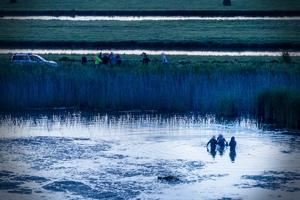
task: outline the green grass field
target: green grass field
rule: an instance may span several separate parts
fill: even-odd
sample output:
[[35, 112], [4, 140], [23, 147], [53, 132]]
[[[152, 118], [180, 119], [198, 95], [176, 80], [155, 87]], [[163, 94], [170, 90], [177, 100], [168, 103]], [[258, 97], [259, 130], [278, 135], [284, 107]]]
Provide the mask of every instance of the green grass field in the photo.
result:
[[259, 0], [253, 0], [249, 1], [245, 0], [232, 0], [232, 5], [227, 7], [228, 6], [223, 6], [222, 0], [191, 0], [187, 1], [179, 0], [149, 1], [137, 0], [112, 0], [108, 1], [80, 0], [63, 0], [65, 1], [57, 0], [33, 0], [27, 1], [17, 0], [17, 3], [10, 3], [9, 0], [0, 0], [0, 10], [33, 10], [37, 11], [50, 10], [101, 10], [105, 11], [110, 10], [300, 10], [300, 0], [290, 0], [286, 1], [278, 0], [267, 0], [263, 1]]
[[258, 45], [270, 43], [289, 43], [300, 46], [300, 23], [296, 20], [278, 21], [270, 20], [238, 20], [228, 21], [222, 20], [210, 21], [196, 21], [192, 20], [178, 21], [130, 21], [126, 22], [118, 21], [80, 21], [42, 20], [0, 20], [1, 26], [0, 41], [8, 43], [29, 42], [33, 46], [38, 42], [49, 42], [51, 48], [51, 42], [61, 42], [76, 43], [84, 42], [91, 43], [97, 43], [114, 42], [121, 46], [123, 42], [150, 43], [168, 43], [172, 48], [172, 42], [181, 43], [190, 43], [188, 42], [218, 44], [219, 46], [237, 43], [252, 45]]

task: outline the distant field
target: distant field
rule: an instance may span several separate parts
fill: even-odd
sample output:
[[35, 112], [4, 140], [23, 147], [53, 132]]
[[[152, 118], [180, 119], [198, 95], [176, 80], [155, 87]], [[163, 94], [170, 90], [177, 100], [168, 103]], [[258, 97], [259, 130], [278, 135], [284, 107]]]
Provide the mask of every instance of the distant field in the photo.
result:
[[141, 0], [114, 0], [106, 1], [84, 0], [33, 0], [27, 1], [17, 0], [17, 3], [10, 3], [9, 0], [0, 0], [0, 10], [34, 10], [38, 11], [49, 10], [104, 10], [102, 11], [110, 10], [300, 10], [300, 0], [285, 0], [287, 1], [279, 0], [250, 0], [252, 1], [244, 0], [232, 0], [232, 6], [223, 6], [222, 0], [190, 0], [186, 1], [182, 0], [147, 1]]
[[128, 42], [133, 44], [133, 48], [136, 43], [154, 43], [159, 48], [159, 44], [167, 43], [171, 47], [174, 42], [178, 44], [183, 43], [208, 43], [222, 45], [226, 46], [230, 44], [237, 43], [256, 45], [262, 45], [268, 43], [281, 43], [300, 44], [300, 22], [295, 20], [287, 21], [265, 21], [261, 20], [249, 21], [188, 21], [129, 21], [125, 23], [120, 21], [88, 21], [84, 22], [76, 21], [66, 21], [52, 20], [48, 21], [38, 20], [0, 20], [1, 27], [0, 38], [0, 45], [14, 43], [27, 42], [33, 46], [37, 43], [42, 42], [51, 47], [52, 42], [62, 42], [66, 42], [72, 45], [73, 41], [75, 46], [81, 42], [90, 43], [94, 43], [98, 45], [105, 43], [114, 42], [122, 48], [122, 41], [126, 47]]

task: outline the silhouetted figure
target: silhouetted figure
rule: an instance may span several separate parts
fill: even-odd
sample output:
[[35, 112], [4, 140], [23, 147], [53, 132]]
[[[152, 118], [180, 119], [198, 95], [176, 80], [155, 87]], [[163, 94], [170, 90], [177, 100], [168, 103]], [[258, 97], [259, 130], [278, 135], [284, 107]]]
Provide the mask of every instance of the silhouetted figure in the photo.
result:
[[206, 146], [208, 147], [209, 143], [210, 145], [211, 152], [214, 151], [215, 153], [217, 142], [217, 141], [215, 137], [216, 136], [212, 136], [212, 137], [208, 142]]
[[107, 55], [104, 55], [102, 58], [103, 64], [106, 64], [107, 65], [110, 59]]
[[236, 146], [237, 142], [236, 144], [235, 137], [233, 137], [235, 136], [231, 137], [231, 139], [229, 143], [230, 151], [234, 151], [235, 153]]
[[122, 61], [122, 59], [120, 55], [118, 53], [116, 56], [117, 64], [120, 65], [121, 65]]
[[85, 55], [83, 55], [81, 61], [82, 65], [85, 65], [87, 63], [87, 59]]
[[112, 51], [109, 56], [110, 60], [110, 64], [113, 65], [115, 65], [116, 61], [116, 57]]
[[231, 0], [223, 0], [223, 5], [226, 6], [231, 6]]
[[210, 151], [209, 150], [208, 148], [207, 148], [207, 152], [210, 152], [210, 155], [211, 154], [213, 158], [215, 158], [216, 152], [217, 141], [215, 137], [216, 136], [212, 136], [212, 137], [208, 142], [206, 146], [207, 147], [210, 143]]
[[226, 140], [223, 136], [224, 135], [220, 134], [217, 139], [217, 145], [218, 143], [219, 147], [224, 148], [226, 145], [227, 147], [227, 143], [228, 144]]
[[102, 53], [101, 51], [98, 55], [98, 56], [102, 61]]
[[234, 162], [236, 157], [236, 152], [234, 151], [230, 151], [229, 156], [232, 162]]
[[232, 138], [231, 136], [231, 139], [229, 143], [230, 151], [229, 155], [232, 162], [234, 162], [236, 157], [236, 150], [235, 152], [236, 148], [236, 144], [237, 144], [235, 140], [235, 139], [234, 135]]
[[142, 57], [142, 63], [144, 64], [148, 64], [150, 60], [148, 56], [144, 51], [141, 55]]

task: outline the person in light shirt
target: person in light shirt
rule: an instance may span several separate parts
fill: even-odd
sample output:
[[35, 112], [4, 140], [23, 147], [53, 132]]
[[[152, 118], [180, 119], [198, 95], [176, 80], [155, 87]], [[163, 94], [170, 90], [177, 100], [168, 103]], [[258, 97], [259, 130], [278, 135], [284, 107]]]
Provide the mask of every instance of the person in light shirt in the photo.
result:
[[163, 64], [167, 64], [168, 62], [165, 54], [163, 52], [162, 57], [162, 62]]

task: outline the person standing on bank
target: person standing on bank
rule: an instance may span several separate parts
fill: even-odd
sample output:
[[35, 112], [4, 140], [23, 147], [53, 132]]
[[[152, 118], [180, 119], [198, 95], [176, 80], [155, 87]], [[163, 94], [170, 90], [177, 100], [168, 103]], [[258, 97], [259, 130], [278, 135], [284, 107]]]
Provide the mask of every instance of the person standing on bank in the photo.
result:
[[87, 59], [85, 55], [83, 55], [81, 61], [82, 65], [85, 65], [87, 63]]
[[101, 59], [103, 64], [107, 65], [110, 59], [108, 55], [105, 54], [102, 58], [99, 59]]
[[162, 61], [163, 65], [167, 64], [168, 62], [165, 54], [163, 52], [162, 57]]
[[115, 65], [116, 61], [116, 57], [112, 51], [109, 56], [110, 60], [110, 64], [113, 65]]
[[98, 68], [100, 64], [102, 61], [97, 55], [94, 56], [95, 68]]
[[151, 61], [150, 60], [148, 56], [144, 51], [141, 55], [142, 57], [142, 62], [143, 64], [147, 64]]
[[120, 55], [118, 54], [116, 54], [116, 58], [118, 66], [119, 65], [121, 65], [122, 61], [122, 59]]

